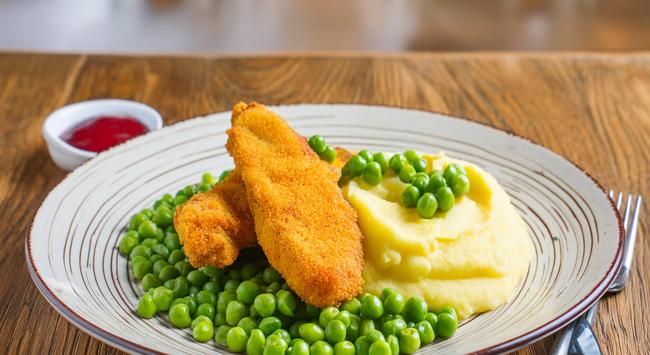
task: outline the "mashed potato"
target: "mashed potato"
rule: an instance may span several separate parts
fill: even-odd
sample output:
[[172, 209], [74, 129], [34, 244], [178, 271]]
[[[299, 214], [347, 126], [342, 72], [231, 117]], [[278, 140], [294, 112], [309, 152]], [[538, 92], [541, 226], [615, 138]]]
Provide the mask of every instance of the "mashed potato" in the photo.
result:
[[507, 194], [491, 175], [471, 163], [450, 159], [443, 154], [423, 156], [433, 168], [443, 170], [447, 164], [454, 162], [466, 167], [470, 183], [470, 192], [464, 197], [460, 198], [448, 213], [438, 211], [433, 219], [421, 219], [414, 208], [406, 209], [400, 203], [401, 193], [405, 186], [394, 173], [387, 172], [381, 184], [372, 188], [356, 178], [344, 190], [345, 196], [359, 214], [359, 224], [364, 235], [364, 252], [365, 264], [363, 274], [366, 292], [378, 294], [384, 287], [391, 287], [408, 296], [421, 295], [433, 310], [449, 305], [455, 307], [461, 320], [473, 314], [491, 310], [509, 301], [520, 280], [527, 272], [532, 255], [532, 247], [524, 222], [514, 209]]

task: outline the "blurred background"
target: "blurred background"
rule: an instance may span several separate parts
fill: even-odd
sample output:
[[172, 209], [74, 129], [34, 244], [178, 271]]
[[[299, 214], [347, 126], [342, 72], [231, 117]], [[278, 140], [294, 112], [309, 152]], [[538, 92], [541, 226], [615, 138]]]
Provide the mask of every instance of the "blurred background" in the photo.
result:
[[111, 53], [214, 53], [235, 54], [292, 51], [507, 51], [540, 51], [565, 50], [626, 51], [650, 49], [650, 0], [350, 0], [346, 1], [328, 0], [25, 0], [0, 0], [0, 50]]

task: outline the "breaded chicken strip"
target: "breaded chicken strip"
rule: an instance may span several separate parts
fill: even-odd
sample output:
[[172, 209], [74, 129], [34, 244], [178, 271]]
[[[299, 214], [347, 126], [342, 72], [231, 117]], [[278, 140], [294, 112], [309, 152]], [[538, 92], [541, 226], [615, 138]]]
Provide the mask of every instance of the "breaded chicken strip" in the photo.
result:
[[336, 305], [359, 294], [362, 289], [363, 280], [361, 274], [363, 264], [362, 235], [357, 223], [357, 213], [344, 198], [337, 184], [338, 174], [326, 164], [322, 163], [306, 142], [277, 115], [269, 111], [263, 105], [238, 103], [233, 109], [232, 127], [228, 132], [229, 137], [226, 147], [232, 156], [245, 185], [259, 243], [272, 266], [277, 269], [297, 295], [310, 304], [320, 307]]
[[210, 265], [220, 268], [230, 265], [236, 260], [240, 249], [257, 246], [257, 241], [253, 221], [248, 205], [244, 185], [238, 172], [234, 170], [226, 179], [207, 192], [195, 194], [191, 199], [176, 208], [174, 215], [174, 225], [182, 245], [191, 265], [195, 267]]

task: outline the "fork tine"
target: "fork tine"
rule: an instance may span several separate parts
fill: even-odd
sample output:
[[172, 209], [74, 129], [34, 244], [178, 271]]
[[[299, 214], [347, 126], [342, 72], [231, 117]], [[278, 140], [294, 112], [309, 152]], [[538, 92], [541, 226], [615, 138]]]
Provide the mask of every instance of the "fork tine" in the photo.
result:
[[[615, 279], [608, 290], [610, 292], [617, 292], [622, 289], [629, 276], [634, 250], [637, 233], [639, 215], [642, 202], [642, 197], [639, 195], [636, 199], [636, 203], [634, 203], [634, 207], [632, 207], [634, 199], [631, 194], [628, 197], [624, 213], [624, 228], [626, 232], [626, 237], [622, 265]], [[629, 218], [631, 214], [633, 218]]]
[[616, 206], [617, 210], [619, 210], [620, 212], [622, 202], [622, 198], [623, 196], [622, 192], [619, 192], [617, 199]]
[[625, 208], [624, 213], [623, 224], [624, 228], [628, 231], [628, 235], [627, 238], [629, 239], [630, 234], [629, 231], [630, 230], [628, 226], [629, 222], [629, 219], [631, 211], [633, 200], [632, 194], [628, 194]]

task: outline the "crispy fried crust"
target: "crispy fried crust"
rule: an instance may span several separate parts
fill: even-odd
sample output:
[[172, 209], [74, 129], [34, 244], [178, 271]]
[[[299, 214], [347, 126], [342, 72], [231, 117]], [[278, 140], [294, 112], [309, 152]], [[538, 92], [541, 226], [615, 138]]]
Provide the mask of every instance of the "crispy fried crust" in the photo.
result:
[[233, 109], [232, 127], [228, 132], [229, 137], [226, 147], [232, 156], [245, 184], [249, 204], [254, 220], [259, 243], [273, 267], [277, 269], [296, 293], [305, 301], [319, 307], [336, 305], [361, 293], [363, 281], [361, 274], [363, 264], [362, 235], [356, 222], [357, 214], [345, 199], [337, 185], [338, 174], [326, 164], [321, 162], [305, 141], [278, 116], [261, 105], [238, 103]]
[[248, 205], [244, 185], [238, 172], [234, 171], [226, 179], [209, 191], [195, 194], [192, 198], [182, 205], [177, 207], [174, 216], [174, 225], [182, 245], [191, 265], [195, 267], [210, 265], [220, 268], [230, 265], [236, 260], [241, 248], [254, 247], [257, 243], [253, 221]]

